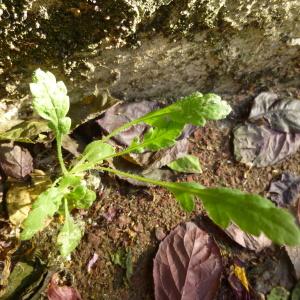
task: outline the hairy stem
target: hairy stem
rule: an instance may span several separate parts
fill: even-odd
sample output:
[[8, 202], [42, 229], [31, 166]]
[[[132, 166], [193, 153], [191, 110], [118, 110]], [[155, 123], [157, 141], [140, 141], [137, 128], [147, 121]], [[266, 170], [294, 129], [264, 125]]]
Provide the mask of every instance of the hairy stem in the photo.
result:
[[56, 136], [57, 155], [58, 159], [61, 169], [62, 173], [65, 175], [67, 174], [67, 170], [64, 163], [62, 153], [62, 137], [61, 133], [57, 133]]
[[195, 194], [202, 195], [200, 194], [205, 194], [205, 189], [200, 189], [192, 187], [187, 188], [183, 186], [181, 186], [175, 183], [171, 182], [155, 180], [153, 179], [140, 176], [121, 171], [118, 170], [105, 167], [97, 167], [97, 170], [105, 171], [129, 178], [139, 181], [144, 182], [163, 187], [174, 190], [175, 189], [179, 191], [192, 193]]

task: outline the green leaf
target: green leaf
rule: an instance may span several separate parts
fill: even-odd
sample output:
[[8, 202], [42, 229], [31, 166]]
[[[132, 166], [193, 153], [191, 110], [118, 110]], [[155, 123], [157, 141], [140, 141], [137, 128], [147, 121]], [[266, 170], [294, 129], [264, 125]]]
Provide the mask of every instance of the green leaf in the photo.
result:
[[262, 232], [274, 242], [278, 244], [296, 245], [300, 244], [300, 230], [291, 214], [284, 210], [276, 207], [272, 202], [258, 195], [244, 193], [238, 190], [223, 188], [205, 188], [198, 193], [209, 216], [214, 222], [224, 228], [228, 226], [231, 221], [240, 227], [245, 232], [258, 236]]
[[231, 112], [231, 108], [227, 102], [222, 100], [218, 95], [212, 93], [204, 95], [198, 92], [196, 92], [164, 108], [150, 113], [139, 119], [150, 125], [154, 126], [158, 126], [162, 118], [167, 119], [171, 122], [175, 122], [181, 124], [191, 124], [200, 126], [204, 126], [207, 120], [219, 120], [224, 118]]
[[167, 187], [175, 196], [180, 203], [190, 208], [192, 199], [187, 196], [190, 195], [199, 196], [210, 218], [217, 224], [223, 228], [225, 228], [232, 222], [239, 226], [245, 232], [258, 236], [263, 233], [273, 241], [278, 244], [296, 245], [300, 245], [300, 230], [296, 223], [292, 215], [283, 209], [277, 207], [269, 200], [257, 195], [245, 193], [238, 190], [225, 188], [207, 188], [195, 183], [167, 183]]
[[37, 232], [42, 230], [57, 211], [61, 202], [63, 195], [60, 188], [52, 187], [47, 190], [39, 195], [36, 201], [32, 204], [32, 209], [23, 224], [23, 230], [21, 233], [21, 239], [26, 240], [30, 239]]
[[175, 194], [175, 196], [179, 197], [178, 201], [183, 203], [187, 208], [191, 207], [191, 199], [184, 194], [191, 194], [195, 196], [199, 196], [210, 217], [215, 223], [224, 228], [228, 226], [232, 220], [237, 225], [243, 230], [248, 233], [258, 236], [263, 233], [273, 241], [279, 244], [296, 245], [300, 245], [300, 230], [293, 216], [283, 209], [277, 207], [270, 201], [258, 195], [245, 193], [238, 190], [225, 188], [206, 188], [196, 183], [176, 183], [160, 181], [151, 179], [109, 168], [101, 167], [101, 170], [110, 172], [118, 175], [164, 187], [168, 189]]
[[141, 152], [141, 150], [145, 149], [153, 151], [172, 146], [176, 142], [176, 138], [180, 135], [185, 124], [191, 124], [200, 126], [204, 126], [207, 120], [218, 120], [226, 117], [231, 112], [231, 108], [226, 101], [222, 101], [220, 97], [214, 94], [210, 94], [202, 95], [199, 91], [162, 109], [154, 111], [142, 117], [131, 122], [117, 130], [111, 136], [133, 125], [143, 122], [153, 127], [145, 135], [142, 141], [139, 143], [135, 140], [132, 145], [120, 153], [124, 154], [136, 151]]
[[180, 134], [182, 130], [182, 126], [177, 124], [168, 124], [167, 126], [160, 128], [151, 128], [145, 133], [143, 140], [139, 143], [141, 144], [136, 143], [130, 146], [129, 148], [134, 148], [134, 151], [141, 152], [146, 148], [147, 149], [151, 151], [156, 151], [163, 148], [169, 147], [175, 144], [176, 140], [176, 139]]
[[67, 195], [68, 201], [68, 203], [71, 209], [75, 208], [82, 209], [88, 209], [96, 199], [96, 195], [95, 192], [87, 188], [83, 181], [80, 185], [75, 186], [72, 192]]
[[290, 293], [283, 287], [278, 286], [274, 288], [273, 288], [270, 293], [271, 294], [267, 295], [267, 300], [288, 300], [289, 298]]
[[100, 164], [105, 159], [113, 155], [115, 152], [114, 148], [110, 145], [99, 140], [100, 141], [94, 141], [87, 145], [82, 155], [81, 161], [77, 163], [72, 170], [73, 173], [76, 173], [84, 171], [93, 168], [96, 164]]
[[114, 148], [110, 145], [106, 143], [104, 143], [100, 141], [94, 141], [87, 145], [82, 155], [84, 160], [95, 164], [100, 163], [102, 162], [104, 158], [114, 154], [115, 153]]
[[55, 76], [50, 72], [45, 72], [40, 69], [37, 69], [34, 74], [33, 81], [30, 85], [30, 89], [33, 96], [33, 106], [36, 112], [43, 118], [49, 121], [49, 126], [52, 130], [57, 131], [60, 133], [68, 133], [70, 129], [71, 121], [69, 118], [66, 118], [69, 108], [69, 98], [67, 94], [67, 89], [62, 81], [56, 82]]
[[187, 155], [185, 156], [180, 158], [168, 164], [168, 167], [172, 169], [173, 170], [180, 172], [193, 173], [202, 173], [201, 167], [198, 158], [192, 155]]
[[74, 222], [73, 218], [72, 218], [67, 212], [65, 221], [63, 226], [59, 234], [57, 239], [57, 243], [59, 246], [61, 255], [66, 258], [78, 245], [80, 241], [83, 234], [83, 232], [81, 226], [80, 226]]
[[[176, 199], [180, 204], [184, 210], [188, 212], [192, 212], [194, 209], [194, 198], [195, 198], [193, 194], [186, 192], [179, 191], [175, 189], [169, 188], [169, 189], [174, 195]], [[186, 183], [187, 189], [189, 184], [190, 183]]]

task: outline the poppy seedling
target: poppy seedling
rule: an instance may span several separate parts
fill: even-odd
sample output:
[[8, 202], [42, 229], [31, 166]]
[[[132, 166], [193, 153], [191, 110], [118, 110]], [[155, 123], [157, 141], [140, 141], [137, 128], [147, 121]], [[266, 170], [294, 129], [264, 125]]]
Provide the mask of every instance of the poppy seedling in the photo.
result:
[[[258, 195], [250, 194], [234, 189], [224, 188], [208, 188], [197, 183], [189, 182], [178, 183], [155, 180], [103, 166], [103, 162], [112, 158], [131, 153], [140, 153], [146, 151], [154, 151], [173, 146], [187, 123], [197, 126], [204, 126], [207, 120], [219, 120], [225, 118], [231, 111], [231, 107], [216, 94], [203, 94], [196, 92], [164, 108], [149, 113], [118, 128], [100, 140], [94, 141], [87, 145], [81, 156], [69, 170], [65, 165], [61, 148], [63, 135], [70, 132], [71, 120], [67, 115], [70, 105], [66, 87], [62, 81], [57, 82], [53, 74], [37, 69], [30, 87], [33, 97], [33, 107], [40, 116], [48, 121], [48, 125], [55, 135], [57, 147], [57, 154], [62, 173], [61, 177], [57, 178], [50, 188], [39, 195], [23, 225], [21, 239], [25, 240], [29, 239], [47, 225], [56, 212], [64, 213], [64, 223], [57, 239], [61, 254], [66, 257], [76, 248], [83, 234], [83, 225], [75, 222], [70, 213], [71, 208], [88, 209], [96, 198], [95, 192], [89, 188], [84, 178], [86, 172], [93, 169], [103, 172], [108, 172], [129, 178], [163, 187], [170, 191], [184, 210], [191, 212], [194, 208], [194, 202], [196, 197], [200, 199], [210, 218], [221, 227], [225, 229], [232, 221], [246, 232], [257, 236], [263, 233], [275, 243], [293, 245], [300, 244], [300, 232], [292, 215], [283, 209], [278, 208], [270, 201]], [[132, 126], [143, 122], [150, 127], [141, 140], [135, 138], [130, 146], [119, 152], [109, 143], [109, 139]], [[180, 161], [173, 163], [171, 168], [182, 170], [187, 162]], [[199, 169], [198, 165], [192, 158], [192, 165]]]

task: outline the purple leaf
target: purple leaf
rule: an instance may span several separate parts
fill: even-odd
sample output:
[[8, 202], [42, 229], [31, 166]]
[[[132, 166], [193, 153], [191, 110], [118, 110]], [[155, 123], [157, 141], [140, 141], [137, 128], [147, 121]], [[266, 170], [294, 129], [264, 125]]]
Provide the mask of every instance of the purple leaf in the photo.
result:
[[[122, 103], [118, 105], [114, 106], [110, 108], [105, 112], [104, 116], [96, 121], [99, 126], [104, 130], [109, 133], [115, 129], [150, 112], [154, 110], [159, 108], [158, 103], [153, 101], [139, 101], [141, 102]], [[133, 126], [122, 132], [115, 137], [114, 138], [117, 142], [123, 144], [121, 145], [129, 146], [134, 138], [141, 135], [148, 127], [146, 124], [139, 124], [134, 126]]]
[[295, 153], [299, 149], [300, 143], [300, 101], [295, 99], [280, 99], [276, 94], [270, 93], [260, 93], [255, 99], [249, 117], [249, 122], [252, 124], [246, 123], [245, 125], [239, 126], [234, 130], [234, 152], [237, 160], [248, 165], [262, 167], [272, 165], [284, 159], [288, 156]]
[[222, 270], [222, 263], [219, 249], [212, 238], [205, 232], [192, 222], [188, 222], [177, 226], [161, 243], [157, 254], [154, 261], [154, 268], [153, 272], [155, 288], [155, 300], [175, 300], [179, 299], [183, 300], [196, 299], [207, 300], [214, 299], [218, 289]]
[[48, 300], [80, 300], [82, 299], [79, 293], [75, 288], [68, 286], [60, 286], [58, 285], [59, 281], [59, 277], [57, 273], [55, 273], [52, 277], [48, 288], [47, 293]]
[[296, 204], [300, 190], [300, 177], [292, 175], [291, 173], [285, 172], [284, 172], [279, 180], [272, 181], [268, 192], [270, 193], [270, 197], [275, 203], [281, 207], [296, 206]]
[[288, 156], [296, 153], [300, 145], [300, 133], [289, 133], [279, 132], [269, 128], [265, 125], [245, 124], [234, 129], [234, 151], [236, 159], [247, 165], [252, 165], [258, 167], [263, 167], [272, 165], [284, 159]]

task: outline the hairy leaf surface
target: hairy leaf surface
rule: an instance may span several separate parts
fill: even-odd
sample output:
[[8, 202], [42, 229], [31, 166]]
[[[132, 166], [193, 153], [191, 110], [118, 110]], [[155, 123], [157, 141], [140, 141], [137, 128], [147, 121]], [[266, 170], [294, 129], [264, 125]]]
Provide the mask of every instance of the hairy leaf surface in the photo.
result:
[[190, 192], [189, 190], [192, 189], [202, 189], [202, 186], [196, 183], [193, 183], [184, 182], [180, 183], [172, 183], [171, 185], [175, 186], [173, 187], [175, 188], [169, 187], [168, 188], [174, 195], [176, 199], [185, 211], [189, 212], [193, 211], [194, 207], [194, 202], [195, 194]]
[[78, 245], [83, 234], [82, 230], [80, 225], [76, 224], [71, 216], [70, 216], [67, 212], [65, 221], [63, 226], [58, 236], [57, 240], [57, 244], [58, 244], [60, 248], [60, 252], [63, 257], [67, 257], [77, 246]]
[[207, 188], [202, 192], [200, 197], [206, 210], [213, 221], [217, 224], [224, 228], [228, 226], [231, 221], [238, 225], [244, 231], [257, 236], [263, 233], [275, 243], [293, 245], [300, 244], [300, 230], [291, 214], [284, 210], [276, 207], [272, 202], [258, 195], [248, 194], [242, 192], [238, 190], [223, 188]]
[[150, 129], [145, 135], [138, 145], [137, 140], [128, 148], [127, 153], [134, 151], [140, 151], [143, 149], [154, 151], [174, 145], [176, 140], [183, 130], [185, 124], [189, 124], [201, 126], [205, 126], [206, 120], [218, 120], [226, 117], [231, 112], [231, 108], [226, 101], [222, 101], [220, 97], [214, 94], [209, 94], [203, 95], [197, 92], [180, 100], [162, 109], [151, 112], [144, 116], [131, 122], [130, 125], [134, 125], [142, 122], [154, 127], [154, 129]]
[[34, 234], [42, 230], [57, 211], [64, 195], [58, 187], [52, 187], [40, 194], [36, 201], [32, 204], [32, 209], [23, 224], [23, 230], [21, 233], [21, 240], [27, 240], [33, 237]]
[[69, 108], [69, 98], [67, 94], [67, 89], [62, 81], [56, 82], [55, 76], [50, 72], [45, 72], [38, 68], [35, 72], [33, 79], [33, 83], [30, 83], [30, 89], [33, 96], [33, 106], [36, 112], [43, 118], [49, 121], [49, 127], [53, 130], [62, 134], [63, 133], [65, 134], [69, 132], [71, 124], [71, 119], [66, 116], [68, 112]]
[[114, 154], [114, 148], [110, 145], [106, 143], [104, 143], [100, 141], [94, 141], [87, 145], [82, 155], [84, 160], [95, 164], [100, 163], [102, 162], [103, 158], [107, 157]]
[[231, 108], [226, 101], [221, 100], [220, 96], [213, 94], [208, 94], [204, 95], [198, 92], [196, 92], [162, 109], [152, 112], [135, 121], [144, 122], [148, 124], [156, 127], [160, 127], [162, 125], [161, 120], [163, 119], [182, 124], [191, 124], [200, 126], [204, 126], [207, 120], [219, 120], [224, 118], [231, 112]]
[[72, 208], [84, 209], [88, 209], [96, 199], [96, 195], [95, 192], [87, 188], [88, 187], [84, 184], [82, 183], [74, 187], [73, 191], [69, 194], [67, 195], [69, 206]]
[[79, 163], [74, 167], [72, 171], [73, 173], [85, 171], [85, 170], [93, 168], [96, 164], [100, 164], [105, 159], [113, 155], [115, 152], [114, 148], [110, 145], [99, 140], [98, 141], [94, 141], [87, 145], [82, 155], [82, 157]]

